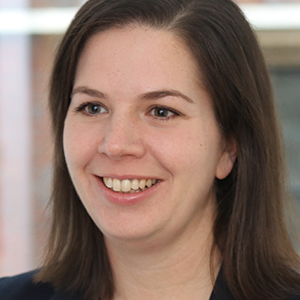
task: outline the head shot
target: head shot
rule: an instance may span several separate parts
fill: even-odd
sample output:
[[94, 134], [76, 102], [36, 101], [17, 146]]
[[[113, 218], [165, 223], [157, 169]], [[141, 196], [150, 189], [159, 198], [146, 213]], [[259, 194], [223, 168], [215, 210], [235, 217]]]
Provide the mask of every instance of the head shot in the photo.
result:
[[52, 196], [53, 222], [46, 260], [35, 281], [50, 282], [55, 288], [75, 294], [79, 293], [86, 299], [214, 299], [218, 293], [228, 293], [232, 299], [284, 299], [295, 294], [299, 285], [298, 258], [287, 232], [284, 213], [285, 179], [283, 148], [269, 75], [254, 32], [238, 6], [230, 0], [89, 0], [80, 9], [65, 34], [57, 51], [51, 78], [49, 99], [55, 148]]

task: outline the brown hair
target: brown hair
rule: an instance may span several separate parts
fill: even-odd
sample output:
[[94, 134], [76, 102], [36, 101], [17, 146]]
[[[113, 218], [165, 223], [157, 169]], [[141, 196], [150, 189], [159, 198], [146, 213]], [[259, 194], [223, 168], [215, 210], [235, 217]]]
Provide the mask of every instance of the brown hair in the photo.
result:
[[72, 184], [65, 161], [62, 143], [64, 123], [70, 100], [77, 63], [86, 41], [94, 34], [114, 27], [132, 24], [144, 24], [153, 28], [171, 31], [186, 43], [197, 61], [202, 79], [211, 96], [217, 121], [224, 136], [235, 140], [238, 148], [237, 160], [231, 173], [225, 180], [216, 180], [218, 209], [214, 230], [215, 244], [220, 250], [223, 261], [223, 272], [229, 287], [236, 299], [282, 299], [294, 293], [300, 277], [294, 270], [299, 267], [299, 260], [290, 241], [286, 227], [284, 213], [284, 193], [285, 175], [283, 157], [283, 147], [278, 126], [270, 81], [263, 57], [254, 34], [237, 5], [229, 0], [90, 0], [80, 9], [65, 35], [58, 50], [54, 66], [50, 87], [50, 104], [55, 144], [54, 174], [52, 199], [53, 211], [53, 222], [46, 261], [36, 280], [51, 282], [57, 288], [72, 291], [81, 291], [88, 300], [99, 297], [103, 300], [112, 299], [114, 291], [113, 279], [102, 235], [84, 208]]

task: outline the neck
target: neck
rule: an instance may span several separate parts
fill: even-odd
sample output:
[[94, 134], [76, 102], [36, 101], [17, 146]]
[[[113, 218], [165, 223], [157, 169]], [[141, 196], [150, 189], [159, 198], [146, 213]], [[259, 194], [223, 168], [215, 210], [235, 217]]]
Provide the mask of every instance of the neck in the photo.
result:
[[135, 300], [139, 299], [148, 300], [152, 299], [163, 300], [198, 299], [208, 300], [213, 288], [214, 280], [218, 274], [220, 257], [217, 250], [212, 251], [213, 241], [213, 235], [211, 230], [204, 230], [199, 226], [198, 230], [189, 235], [184, 234], [176, 236], [176, 240], [162, 243], [142, 242], [143, 247], [139, 246], [138, 241], [133, 245], [129, 243], [112, 243], [106, 240], [107, 247], [113, 272], [115, 285], [115, 295], [114, 300]]

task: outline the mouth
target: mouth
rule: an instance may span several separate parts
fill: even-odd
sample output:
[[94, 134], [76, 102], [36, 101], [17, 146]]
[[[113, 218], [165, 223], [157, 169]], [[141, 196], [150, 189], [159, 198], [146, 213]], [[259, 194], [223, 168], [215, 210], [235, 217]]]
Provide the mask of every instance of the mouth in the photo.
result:
[[102, 177], [101, 179], [106, 187], [114, 191], [114, 192], [123, 193], [138, 193], [143, 191], [157, 184], [160, 180], [158, 179], [128, 179], [120, 180], [116, 178]]

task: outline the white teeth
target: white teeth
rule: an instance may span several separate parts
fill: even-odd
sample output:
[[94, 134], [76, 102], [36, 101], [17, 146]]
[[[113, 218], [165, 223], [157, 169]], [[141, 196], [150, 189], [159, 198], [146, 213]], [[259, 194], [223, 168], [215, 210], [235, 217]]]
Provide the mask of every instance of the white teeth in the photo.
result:
[[113, 182], [112, 178], [106, 178], [107, 182], [108, 183], [105, 183], [108, 188], [112, 188], [113, 186]]
[[139, 184], [139, 188], [142, 189], [144, 189], [146, 185], [146, 180], [144, 179], [142, 179]]
[[148, 179], [146, 183], [146, 185], [148, 188], [152, 186], [152, 180], [150, 179]]
[[139, 188], [139, 181], [136, 179], [134, 179], [131, 183], [131, 189], [136, 190], [140, 189]]
[[128, 179], [121, 180], [114, 178], [103, 177], [103, 181], [107, 188], [113, 189], [116, 192], [122, 192], [126, 193], [131, 192], [129, 193], [139, 192], [151, 187], [151, 186], [155, 185], [158, 181], [157, 179], [143, 179], [139, 180], [137, 179], [133, 179], [132, 181]]
[[122, 191], [125, 192], [129, 192], [131, 189], [131, 184], [130, 180], [122, 180], [122, 185], [121, 183]]
[[104, 177], [103, 180], [106, 186], [108, 186], [108, 178], [106, 177]]
[[120, 180], [116, 179], [113, 179], [113, 187], [112, 187], [114, 191], [121, 191], [121, 184]]

